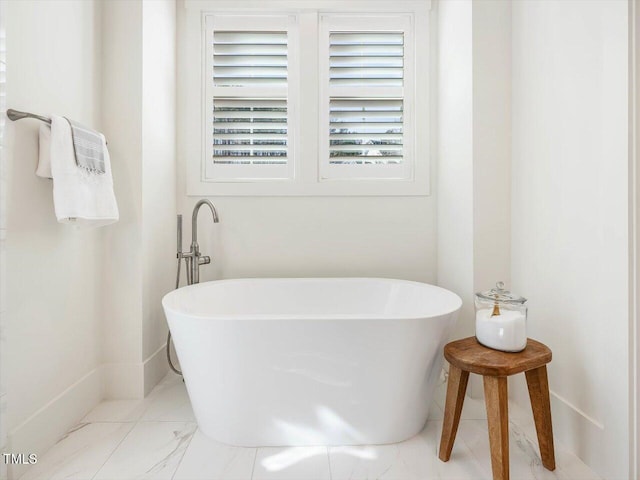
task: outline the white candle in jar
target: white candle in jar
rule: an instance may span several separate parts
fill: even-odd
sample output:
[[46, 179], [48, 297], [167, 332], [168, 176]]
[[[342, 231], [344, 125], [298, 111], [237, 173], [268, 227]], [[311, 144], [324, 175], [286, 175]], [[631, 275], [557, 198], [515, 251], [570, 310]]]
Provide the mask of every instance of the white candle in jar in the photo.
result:
[[481, 309], [476, 312], [476, 337], [479, 342], [484, 345], [491, 348], [504, 351], [514, 352], [523, 350], [526, 346], [527, 341], [525, 313], [504, 309], [500, 309], [500, 315], [492, 315], [494, 309]]

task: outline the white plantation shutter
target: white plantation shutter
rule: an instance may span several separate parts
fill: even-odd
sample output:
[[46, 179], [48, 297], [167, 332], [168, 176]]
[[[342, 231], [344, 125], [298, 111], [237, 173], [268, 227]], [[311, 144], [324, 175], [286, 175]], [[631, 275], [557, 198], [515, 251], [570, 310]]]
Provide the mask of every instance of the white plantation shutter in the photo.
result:
[[413, 48], [410, 18], [406, 16], [370, 17], [325, 14], [321, 16], [320, 49], [321, 59], [321, 103], [324, 115], [320, 127], [320, 165], [321, 179], [362, 179], [409, 180], [412, 173], [413, 128], [410, 109], [413, 84], [412, 74]]
[[207, 88], [207, 141], [205, 145], [208, 153], [204, 169], [205, 178], [214, 181], [228, 181], [288, 179], [293, 177], [293, 131], [289, 82], [297, 74], [292, 71], [292, 51], [290, 47], [291, 21], [290, 16], [217, 15], [207, 17], [207, 70], [209, 77]]
[[[430, 0], [399, 0], [395, 2], [343, 2], [319, 0], [281, 0], [276, 9], [254, 0], [204, 2], [188, 1], [185, 40], [185, 139], [187, 159], [187, 191], [189, 195], [425, 195], [429, 194], [430, 154], [430, 51]], [[199, 24], [201, 36], [195, 34]]]

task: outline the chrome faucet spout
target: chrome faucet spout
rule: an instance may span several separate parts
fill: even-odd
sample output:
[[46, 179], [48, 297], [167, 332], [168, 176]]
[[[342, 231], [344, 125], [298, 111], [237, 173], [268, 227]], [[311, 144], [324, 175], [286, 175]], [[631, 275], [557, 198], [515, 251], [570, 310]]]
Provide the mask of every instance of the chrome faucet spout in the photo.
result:
[[199, 269], [200, 265], [209, 264], [211, 260], [209, 256], [204, 256], [200, 253], [199, 246], [197, 239], [197, 222], [199, 210], [203, 205], [207, 205], [211, 211], [214, 223], [219, 223], [217, 211], [213, 204], [208, 199], [200, 199], [194, 207], [192, 215], [192, 241], [190, 251], [188, 255], [190, 264], [189, 280], [189, 284], [199, 283]]
[[208, 199], [200, 199], [194, 207], [192, 215], [192, 245], [197, 243], [197, 222], [198, 214], [200, 209], [203, 205], [207, 205], [211, 211], [214, 223], [219, 223], [219, 220], [216, 208]]

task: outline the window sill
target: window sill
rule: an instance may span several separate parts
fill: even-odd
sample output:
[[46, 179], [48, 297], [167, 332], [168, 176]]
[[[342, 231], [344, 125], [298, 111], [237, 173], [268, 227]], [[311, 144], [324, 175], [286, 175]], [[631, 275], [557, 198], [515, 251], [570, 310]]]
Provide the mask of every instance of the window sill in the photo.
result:
[[290, 180], [268, 180], [270, 181], [222, 182], [198, 182], [188, 187], [187, 196], [430, 196], [430, 186], [428, 181], [409, 181], [403, 180], [393, 181], [385, 180], [381, 181], [369, 180], [329, 180], [321, 182], [311, 183], [298, 182]]

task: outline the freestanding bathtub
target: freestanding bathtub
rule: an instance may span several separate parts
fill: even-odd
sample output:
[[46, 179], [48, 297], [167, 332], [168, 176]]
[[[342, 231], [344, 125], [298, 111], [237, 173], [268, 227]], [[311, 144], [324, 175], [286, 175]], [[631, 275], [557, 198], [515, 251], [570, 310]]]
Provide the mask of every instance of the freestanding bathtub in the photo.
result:
[[440, 374], [443, 347], [454, 324], [462, 300], [457, 295], [442, 288], [417, 282], [372, 278], [327, 278], [277, 279], [273, 278], [212, 281], [181, 288], [166, 295], [162, 301], [197, 422], [203, 433], [220, 442], [240, 446], [350, 445], [394, 443], [409, 438], [421, 430], [427, 418], [432, 395]]

